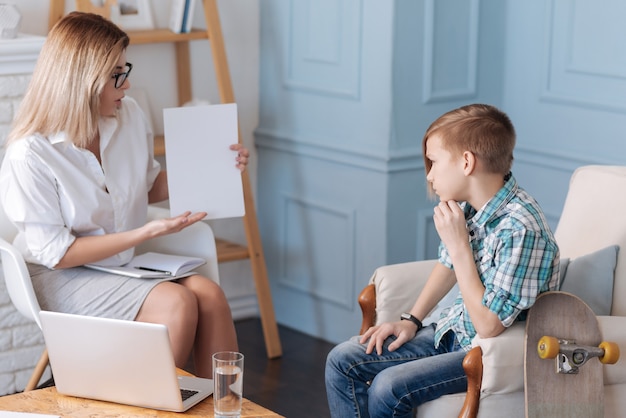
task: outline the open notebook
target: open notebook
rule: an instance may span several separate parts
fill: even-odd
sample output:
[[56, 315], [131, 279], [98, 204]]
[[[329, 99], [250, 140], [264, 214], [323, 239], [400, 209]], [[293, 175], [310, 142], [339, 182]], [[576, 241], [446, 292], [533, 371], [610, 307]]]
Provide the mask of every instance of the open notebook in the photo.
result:
[[165, 325], [41, 311], [40, 316], [43, 332], [57, 391], [62, 394], [162, 410], [183, 412], [212, 394], [214, 382], [210, 379], [177, 375], [167, 329]]
[[85, 267], [114, 274], [118, 274], [132, 277], [145, 278], [179, 278], [194, 274], [192, 270], [206, 263], [206, 260], [198, 257], [192, 257], [175, 255], [152, 252], [149, 252], [135, 256], [129, 263], [122, 266], [102, 266], [94, 264], [86, 264]]

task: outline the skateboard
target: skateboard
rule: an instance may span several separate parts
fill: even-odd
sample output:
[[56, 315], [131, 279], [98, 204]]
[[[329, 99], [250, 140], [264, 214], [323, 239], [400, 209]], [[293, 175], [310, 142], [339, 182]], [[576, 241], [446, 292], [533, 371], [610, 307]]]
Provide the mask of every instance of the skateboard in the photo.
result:
[[524, 358], [525, 411], [527, 418], [566, 417], [604, 418], [604, 403], [603, 364], [613, 364], [619, 360], [619, 346], [611, 342], [603, 342], [601, 333], [595, 314], [579, 297], [566, 292], [552, 291], [541, 294], [529, 311], [526, 326], [526, 336]]

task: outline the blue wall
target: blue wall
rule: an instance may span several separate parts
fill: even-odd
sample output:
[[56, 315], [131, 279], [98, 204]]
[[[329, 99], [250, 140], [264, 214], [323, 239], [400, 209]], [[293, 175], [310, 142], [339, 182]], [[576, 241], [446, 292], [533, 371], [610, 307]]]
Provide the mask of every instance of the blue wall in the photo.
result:
[[616, 0], [603, 2], [600, 9], [593, 0], [546, 0], [529, 2], [494, 0], [264, 0], [261, 4], [261, 31], [260, 120], [255, 136], [258, 153], [258, 214], [278, 322], [331, 341], [340, 341], [357, 332], [361, 321], [356, 297], [378, 265], [435, 257], [438, 238], [432, 224], [432, 203], [426, 196], [421, 141], [425, 129], [440, 114], [466, 103], [483, 102], [499, 106], [510, 115], [519, 132], [514, 172], [522, 184], [539, 199], [553, 227], [557, 224], [571, 172], [580, 164], [623, 164], [625, 146], [619, 135], [626, 125], [626, 55], [620, 52], [626, 29], [619, 19], [626, 7]]

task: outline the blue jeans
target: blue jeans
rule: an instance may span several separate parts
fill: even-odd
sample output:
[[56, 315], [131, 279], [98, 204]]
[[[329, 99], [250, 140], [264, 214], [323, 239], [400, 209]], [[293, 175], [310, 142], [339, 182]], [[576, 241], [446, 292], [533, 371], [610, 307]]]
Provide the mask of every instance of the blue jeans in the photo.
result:
[[393, 352], [389, 352], [387, 348], [395, 337], [387, 338], [382, 355], [364, 353], [366, 346], [359, 343], [359, 337], [355, 337], [334, 347], [328, 355], [325, 372], [326, 387], [331, 417], [343, 418], [356, 417], [360, 418], [373, 417], [412, 417], [412, 410], [419, 405], [443, 395], [467, 391], [467, 380], [462, 365], [465, 353], [457, 343], [453, 332], [448, 332], [442, 339], [438, 348], [434, 348], [434, 324], [420, 330], [412, 340], [407, 342]]

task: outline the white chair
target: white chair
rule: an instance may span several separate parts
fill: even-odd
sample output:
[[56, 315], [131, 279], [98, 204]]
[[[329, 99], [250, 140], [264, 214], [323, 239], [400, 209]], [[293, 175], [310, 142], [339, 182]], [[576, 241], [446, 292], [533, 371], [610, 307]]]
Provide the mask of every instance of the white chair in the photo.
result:
[[[6, 217], [4, 211], [0, 206], [0, 254], [1, 258], [3, 275], [5, 279], [6, 287], [13, 304], [20, 313], [27, 318], [37, 323], [41, 330], [41, 324], [39, 318], [39, 314], [40, 308], [35, 294], [32, 285], [28, 271], [22, 255], [10, 244], [16, 234], [16, 230]], [[34, 389], [40, 381], [48, 363], [48, 354], [45, 348], [24, 390], [27, 391]]]
[[[0, 251], [2, 266], [2, 271], [11, 302], [22, 315], [36, 323], [41, 328], [39, 317], [40, 307], [35, 294], [25, 262], [21, 254], [10, 244], [16, 235], [17, 231], [7, 218], [0, 205]], [[219, 277], [216, 246], [213, 232], [210, 226], [204, 222], [198, 222], [180, 232], [153, 239], [137, 247], [137, 253], [151, 251], [182, 255], [201, 257], [207, 260], [206, 264], [196, 269], [197, 272], [219, 283]], [[45, 348], [38, 362], [24, 391], [28, 391], [36, 388], [48, 364], [48, 355]], [[169, 210], [151, 206], [148, 211], [148, 219], [155, 219], [169, 216]]]

